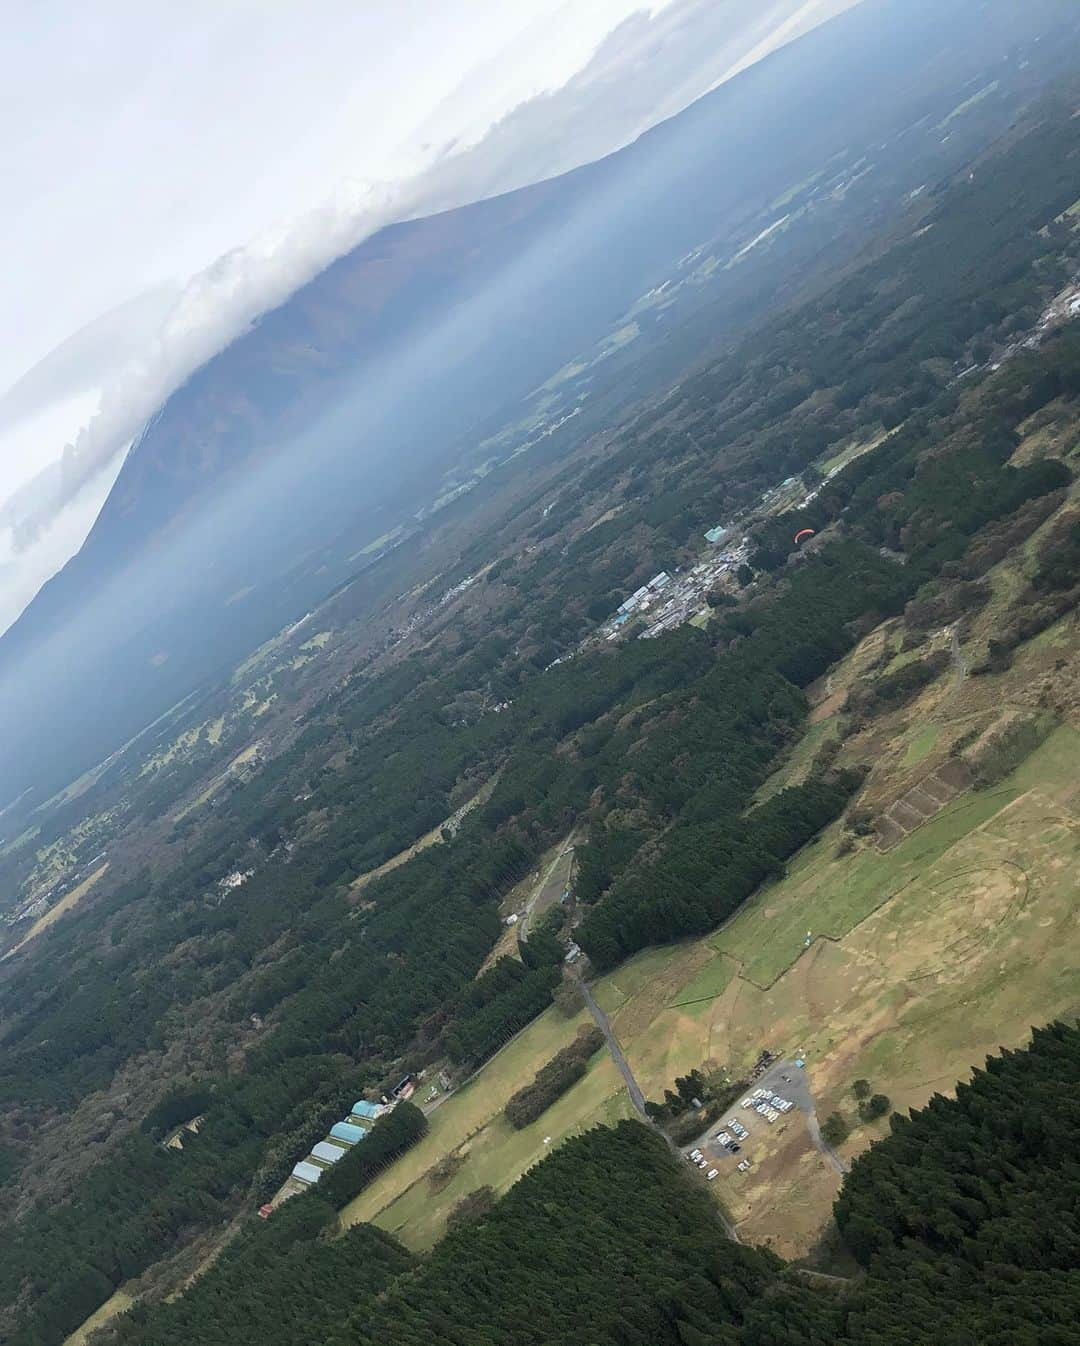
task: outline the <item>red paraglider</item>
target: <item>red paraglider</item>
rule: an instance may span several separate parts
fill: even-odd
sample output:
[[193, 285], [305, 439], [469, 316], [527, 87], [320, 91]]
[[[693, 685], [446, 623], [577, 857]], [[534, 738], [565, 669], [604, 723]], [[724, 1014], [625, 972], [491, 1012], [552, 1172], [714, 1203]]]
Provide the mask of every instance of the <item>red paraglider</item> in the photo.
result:
[[796, 533], [793, 540], [794, 545], [799, 546], [802, 540], [815, 535], [815, 530], [811, 528], [803, 528]]

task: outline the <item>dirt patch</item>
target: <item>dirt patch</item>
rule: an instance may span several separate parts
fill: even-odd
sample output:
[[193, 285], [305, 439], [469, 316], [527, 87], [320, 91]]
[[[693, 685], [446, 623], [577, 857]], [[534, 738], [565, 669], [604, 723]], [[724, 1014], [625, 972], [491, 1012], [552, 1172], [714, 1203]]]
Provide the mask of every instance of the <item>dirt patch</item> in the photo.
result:
[[809, 724], [816, 724], [833, 716], [843, 707], [847, 694], [846, 690], [838, 690], [827, 696], [813, 708], [809, 716]]
[[840, 1177], [811, 1144], [803, 1113], [792, 1113], [782, 1126], [764, 1137], [759, 1159], [747, 1173], [740, 1175], [734, 1168], [715, 1183], [724, 1189], [719, 1194], [736, 1222], [737, 1232], [744, 1241], [766, 1245], [785, 1258], [805, 1257], [821, 1236], [821, 1212], [839, 1195]]
[[938, 767], [934, 774], [936, 778], [958, 793], [970, 788], [972, 781], [971, 771], [960, 758], [951, 758]]
[[904, 796], [905, 802], [926, 818], [928, 818], [938, 811], [941, 803], [920, 787], [915, 787]]
[[941, 808], [972, 785], [972, 773], [964, 761], [950, 758], [911, 788], [884, 810], [875, 823], [879, 850], [886, 851], [939, 812]]
[[704, 943], [687, 950], [686, 955], [676, 959], [664, 970], [651, 980], [647, 995], [635, 995], [612, 1015], [612, 1024], [621, 1042], [632, 1043], [675, 998], [681, 989], [703, 967], [715, 958], [715, 950]]
[[903, 839], [907, 834], [903, 828], [885, 814], [875, 822], [879, 849], [885, 851]]

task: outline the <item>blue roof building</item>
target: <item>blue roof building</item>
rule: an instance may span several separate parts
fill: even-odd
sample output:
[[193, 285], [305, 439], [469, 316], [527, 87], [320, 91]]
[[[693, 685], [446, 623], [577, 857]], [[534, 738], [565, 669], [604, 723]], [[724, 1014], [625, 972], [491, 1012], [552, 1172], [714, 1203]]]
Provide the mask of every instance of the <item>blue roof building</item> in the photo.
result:
[[363, 1128], [348, 1122], [338, 1122], [331, 1128], [330, 1137], [344, 1141], [350, 1145], [356, 1144], [366, 1138], [367, 1133]]
[[352, 1107], [352, 1115], [370, 1120], [376, 1119], [380, 1114], [382, 1109], [379, 1105], [371, 1103], [365, 1100], [358, 1100]]
[[304, 1183], [309, 1185], [317, 1183], [322, 1176], [323, 1170], [316, 1165], [306, 1161], [301, 1161], [295, 1165], [292, 1171], [292, 1175]]
[[332, 1143], [328, 1141], [322, 1141], [313, 1146], [310, 1156], [331, 1164], [336, 1163], [346, 1152], [344, 1145]]

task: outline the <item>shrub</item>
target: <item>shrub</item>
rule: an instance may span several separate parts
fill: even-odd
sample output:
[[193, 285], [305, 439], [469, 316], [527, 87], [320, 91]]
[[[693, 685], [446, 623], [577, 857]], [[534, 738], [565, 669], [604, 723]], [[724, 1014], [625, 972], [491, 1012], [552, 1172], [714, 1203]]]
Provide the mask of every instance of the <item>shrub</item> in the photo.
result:
[[873, 1121], [887, 1114], [891, 1107], [890, 1099], [885, 1095], [877, 1093], [859, 1103], [859, 1117], [865, 1122]]
[[821, 1128], [822, 1138], [830, 1145], [835, 1146], [841, 1144], [849, 1135], [850, 1129], [848, 1124], [841, 1114], [835, 1112], [826, 1119]]
[[556, 1054], [536, 1075], [532, 1083], [515, 1093], [508, 1101], [503, 1113], [514, 1129], [522, 1129], [538, 1118], [547, 1108], [566, 1092], [586, 1073], [589, 1058], [604, 1044], [603, 1035], [598, 1028], [591, 1027], [580, 1030], [573, 1043]]
[[447, 1230], [456, 1229], [476, 1222], [482, 1219], [494, 1209], [496, 1202], [496, 1195], [491, 1185], [485, 1185], [468, 1194], [459, 1201], [447, 1217]]

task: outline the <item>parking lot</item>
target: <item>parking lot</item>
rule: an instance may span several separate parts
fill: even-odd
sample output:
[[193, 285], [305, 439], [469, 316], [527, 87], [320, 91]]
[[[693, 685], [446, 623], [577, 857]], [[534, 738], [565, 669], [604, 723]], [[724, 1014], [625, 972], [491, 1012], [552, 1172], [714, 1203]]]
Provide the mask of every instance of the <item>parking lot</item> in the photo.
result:
[[685, 1147], [683, 1154], [710, 1180], [729, 1169], [737, 1173], [748, 1172], [759, 1156], [761, 1144], [769, 1133], [782, 1128], [783, 1122], [798, 1113], [803, 1113], [817, 1145], [819, 1140], [812, 1098], [804, 1069], [797, 1066], [793, 1058], [775, 1063], [745, 1090], [694, 1144]]

